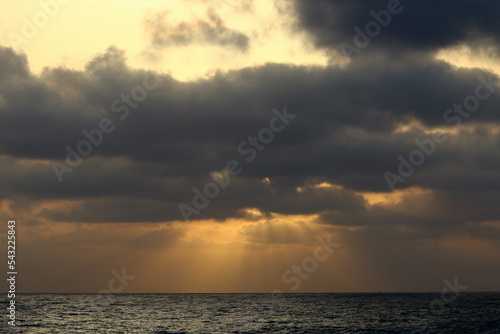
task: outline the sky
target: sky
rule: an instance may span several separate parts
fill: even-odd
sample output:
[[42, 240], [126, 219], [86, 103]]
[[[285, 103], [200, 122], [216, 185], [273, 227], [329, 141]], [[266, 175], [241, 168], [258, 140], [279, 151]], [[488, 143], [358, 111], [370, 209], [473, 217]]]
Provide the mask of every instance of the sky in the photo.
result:
[[5, 251], [8, 220], [16, 220], [18, 292], [101, 292], [154, 293], [442, 291], [446, 280], [466, 286], [469, 291], [499, 291], [500, 251], [500, 29], [498, 0], [382, 0], [360, 1], [330, 0], [107, 0], [23, 0], [5, 4], [0, 15], [0, 217], [0, 241]]

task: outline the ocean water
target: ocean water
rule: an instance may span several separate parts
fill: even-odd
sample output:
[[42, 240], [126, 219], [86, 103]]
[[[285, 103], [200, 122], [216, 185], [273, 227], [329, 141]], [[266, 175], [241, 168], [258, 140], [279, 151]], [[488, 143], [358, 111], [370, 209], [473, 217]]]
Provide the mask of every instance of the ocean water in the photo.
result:
[[62, 333], [66, 334], [81, 333], [129, 333], [152, 334], [185, 333], [403, 333], [500, 333], [500, 293], [484, 293], [462, 292], [459, 296], [447, 295], [445, 299], [438, 293], [326, 294], [286, 294], [282, 295], [260, 294], [126, 294], [110, 295], [88, 294], [36, 294], [18, 295], [16, 299], [16, 327], [8, 326], [6, 308], [8, 302], [4, 294], [1, 300], [3, 312], [0, 333]]

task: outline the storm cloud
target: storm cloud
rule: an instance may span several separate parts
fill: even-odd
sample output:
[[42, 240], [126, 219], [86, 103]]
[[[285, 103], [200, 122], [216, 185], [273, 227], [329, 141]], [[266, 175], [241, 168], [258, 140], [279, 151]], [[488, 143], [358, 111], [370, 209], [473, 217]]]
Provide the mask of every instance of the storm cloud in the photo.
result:
[[[114, 48], [94, 58], [83, 71], [70, 71], [62, 68], [48, 69], [39, 77], [29, 72], [26, 58], [3, 47], [1, 54], [3, 63], [8, 63], [9, 72], [2, 76], [1, 122], [2, 178], [2, 197], [27, 197], [35, 199], [71, 199], [85, 203], [60, 213], [56, 208], [44, 210], [41, 216], [58, 221], [101, 222], [179, 220], [178, 203], [190, 203], [194, 187], [202, 188], [210, 180], [209, 173], [222, 170], [228, 161], [236, 159], [244, 169], [196, 219], [239, 217], [244, 208], [257, 208], [263, 212], [287, 214], [309, 214], [336, 212], [338, 224], [346, 224], [364, 211], [367, 205], [358, 193], [365, 191], [389, 192], [383, 172], [398, 168], [398, 155], [407, 155], [416, 148], [415, 139], [425, 140], [430, 134], [417, 125], [401, 130], [400, 125], [416, 122], [428, 127], [457, 128], [448, 141], [437, 148], [437, 152], [399, 188], [416, 187], [446, 192], [462, 191], [464, 195], [497, 190], [500, 183], [498, 171], [499, 132], [490, 128], [499, 122], [500, 95], [494, 93], [467, 121], [466, 129], [442, 121], [445, 110], [475, 91], [479, 77], [496, 79], [493, 74], [477, 69], [462, 69], [426, 57], [402, 67], [389, 61], [372, 64], [353, 64], [345, 68], [331, 67], [326, 68], [270, 64], [217, 74], [211, 78], [182, 83], [165, 74], [154, 73], [160, 83], [123, 121], [110, 107], [113, 101], [142, 82], [148, 72], [129, 69], [123, 52]], [[112, 120], [116, 130], [103, 138], [103, 143], [59, 184], [49, 162], [58, 161], [64, 164], [68, 146], [75, 149], [79, 141], [86, 140], [81, 131], [97, 128], [102, 117]], [[268, 125], [273, 109], [285, 107], [298, 117], [249, 163], [238, 149], [238, 144]], [[334, 184], [343, 188], [324, 189], [308, 186], [324, 182]], [[383, 214], [389, 222], [399, 218], [389, 212]], [[490, 220], [497, 214], [492, 200], [491, 214], [484, 218]]]
[[[304, 29], [310, 33], [317, 46], [327, 48], [338, 48], [342, 42], [352, 43], [356, 34], [355, 26], [366, 32], [366, 24], [372, 21], [382, 22], [381, 32], [369, 46], [371, 50], [380, 49], [386, 52], [403, 54], [408, 50], [415, 52], [431, 52], [444, 48], [464, 44], [476, 47], [493, 47], [498, 51], [500, 39], [500, 24], [495, 15], [500, 9], [500, 4], [494, 1], [486, 0], [437, 1], [425, 0], [420, 1], [396, 0], [349, 1], [339, 0], [318, 0], [314, 1], [300, 0], [294, 0], [298, 29]], [[373, 31], [377, 30], [373, 27], [369, 27]], [[391, 13], [387, 19], [387, 12]]]

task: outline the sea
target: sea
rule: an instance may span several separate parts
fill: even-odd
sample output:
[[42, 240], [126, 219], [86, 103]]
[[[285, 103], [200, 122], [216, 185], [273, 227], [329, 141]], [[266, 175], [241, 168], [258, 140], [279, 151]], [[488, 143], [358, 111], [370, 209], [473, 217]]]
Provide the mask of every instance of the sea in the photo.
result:
[[127, 333], [154, 334], [193, 333], [406, 333], [500, 333], [500, 292], [462, 292], [458, 295], [435, 293], [356, 293], [272, 294], [58, 294], [24, 294], [16, 296], [15, 327], [8, 325], [8, 300], [5, 294], [0, 301], [3, 311], [0, 333], [54, 333], [98, 333], [118, 334]]

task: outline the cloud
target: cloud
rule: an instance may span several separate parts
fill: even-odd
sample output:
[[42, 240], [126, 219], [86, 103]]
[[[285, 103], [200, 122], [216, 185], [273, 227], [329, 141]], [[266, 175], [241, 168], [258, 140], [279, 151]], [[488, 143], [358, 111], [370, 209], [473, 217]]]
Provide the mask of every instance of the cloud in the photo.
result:
[[176, 24], [169, 23], [168, 12], [157, 12], [149, 14], [146, 18], [144, 23], [146, 33], [150, 39], [153, 46], [160, 48], [174, 46], [172, 45], [185, 46], [192, 44], [205, 43], [216, 45], [223, 47], [232, 47], [242, 51], [248, 50], [250, 40], [248, 36], [236, 30], [231, 29], [226, 26], [224, 22], [214, 10], [208, 10], [206, 20], [197, 20], [193, 22], [183, 22]]
[[[220, 221], [243, 217], [246, 208], [255, 208], [268, 218], [271, 213], [286, 215], [319, 215], [321, 224], [345, 226], [367, 226], [372, 236], [379, 236], [400, 223], [408, 238], [444, 235], [452, 225], [463, 229], [476, 218], [475, 223], [497, 220], [498, 176], [500, 145], [499, 117], [500, 95], [495, 92], [460, 126], [443, 122], [443, 112], [476, 91], [479, 76], [497, 79], [485, 70], [457, 68], [427, 56], [397, 60], [387, 55], [352, 63], [342, 68], [268, 64], [235, 70], [188, 82], [178, 81], [167, 75], [128, 68], [124, 51], [112, 47], [91, 60], [83, 71], [73, 71], [62, 68], [46, 69], [39, 77], [30, 73], [26, 57], [3, 47], [0, 53], [3, 62], [9, 63], [9, 75], [1, 76], [0, 133], [0, 198], [38, 202], [71, 201], [68, 207], [52, 205], [38, 211], [38, 219], [62, 222], [94, 223], [117, 222], [173, 222], [183, 219], [177, 207], [181, 203], [192, 204], [193, 188], [201, 189], [210, 180], [209, 173], [222, 170], [231, 159], [239, 161], [243, 169], [207, 208], [191, 220], [214, 219]], [[431, 191], [434, 197], [418, 197], [412, 201], [429, 203], [423, 214], [414, 211], [410, 205], [373, 208], [362, 197], [363, 192], [389, 192], [384, 172], [398, 170], [398, 155], [407, 156], [416, 148], [415, 139], [423, 140], [443, 129], [450, 136], [400, 188], [418, 187]], [[59, 183], [50, 163], [55, 161], [66, 164], [67, 146], [73, 147], [86, 138], [81, 131], [97, 128], [102, 118], [109, 118], [116, 127], [88, 157]], [[297, 116], [250, 164], [238, 150], [239, 144], [269, 125], [273, 108], [284, 107]], [[110, 106], [141, 83], [148, 74], [158, 78], [160, 84], [123, 119]], [[317, 187], [324, 181], [337, 187]], [[459, 199], [463, 210], [452, 209]], [[446, 208], [451, 213], [445, 214], [435, 206]]]
[[[438, 239], [450, 234], [461, 232], [476, 236], [480, 235], [480, 231], [491, 230], [496, 231], [495, 224], [489, 224], [485, 222], [492, 222], [499, 216], [500, 210], [490, 202], [494, 197], [499, 195], [498, 191], [490, 192], [481, 192], [465, 191], [461, 192], [433, 191], [429, 190], [416, 192], [406, 192], [398, 202], [384, 205], [378, 204], [353, 212], [339, 212], [331, 211], [323, 212], [318, 218], [317, 223], [330, 225], [344, 231], [344, 238], [348, 239], [353, 242], [366, 241], [374, 242], [417, 241], [432, 239]], [[356, 227], [350, 231], [349, 227]]]
[[189, 2], [201, 3], [205, 4], [210, 10], [220, 10], [224, 12], [229, 9], [232, 11], [243, 12], [251, 13], [254, 9], [254, 0], [185, 0]]
[[500, 40], [500, 24], [494, 14], [500, 10], [500, 3], [490, 0], [446, 0], [437, 2], [429, 0], [417, 1], [391, 1], [387, 0], [361, 1], [326, 0], [311, 1], [305, 0], [294, 0], [297, 23], [296, 29], [308, 31], [318, 47], [334, 49], [344, 42], [352, 44], [356, 33], [353, 28], [358, 27], [363, 31], [368, 22], [375, 20], [372, 11], [379, 14], [383, 10], [387, 10], [389, 5], [396, 6], [397, 10], [383, 30], [370, 45], [368, 51], [381, 50], [388, 52], [402, 54], [407, 50], [431, 52], [448, 47], [464, 44], [480, 45], [483, 47], [489, 44], [498, 47]]

